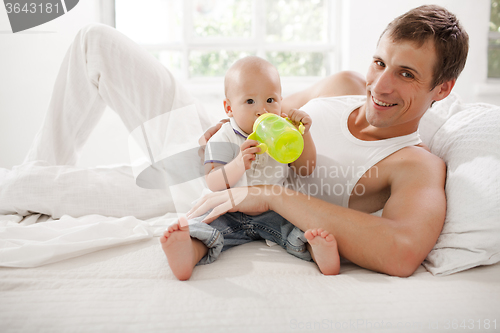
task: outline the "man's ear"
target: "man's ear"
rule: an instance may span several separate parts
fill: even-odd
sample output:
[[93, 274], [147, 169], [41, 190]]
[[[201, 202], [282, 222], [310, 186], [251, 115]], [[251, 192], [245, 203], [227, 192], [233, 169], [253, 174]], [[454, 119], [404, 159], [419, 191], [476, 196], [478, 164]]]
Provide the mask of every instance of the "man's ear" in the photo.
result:
[[224, 109], [226, 113], [229, 117], [232, 117], [233, 116], [230, 104], [230, 101], [228, 99], [224, 99], [223, 103], [224, 105]]
[[441, 84], [436, 87], [436, 94], [434, 98], [435, 101], [439, 101], [447, 97], [451, 92], [456, 82], [456, 79], [452, 79]]

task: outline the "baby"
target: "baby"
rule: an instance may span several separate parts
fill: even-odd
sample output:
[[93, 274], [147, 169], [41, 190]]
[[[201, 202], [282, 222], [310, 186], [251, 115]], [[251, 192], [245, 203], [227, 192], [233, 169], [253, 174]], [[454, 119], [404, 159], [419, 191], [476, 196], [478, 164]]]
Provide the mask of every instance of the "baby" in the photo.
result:
[[[303, 176], [308, 175], [314, 170], [316, 159], [315, 145], [309, 132], [312, 120], [305, 112], [294, 109], [290, 110], [287, 115], [281, 113], [281, 85], [279, 75], [275, 67], [265, 60], [252, 56], [241, 59], [234, 63], [225, 76], [225, 93], [224, 108], [231, 121], [224, 124], [218, 132], [211, 137], [205, 150], [205, 170], [207, 185], [213, 192], [238, 186], [257, 185], [279, 185], [283, 187], [289, 168]], [[190, 223], [182, 216], [176, 224], [169, 227], [160, 240], [172, 271], [179, 280], [189, 279], [195, 266], [199, 264], [207, 264], [215, 261], [221, 252], [235, 246], [259, 239], [265, 239], [276, 243], [292, 254], [304, 260], [314, 260], [323, 274], [328, 275], [338, 274], [340, 265], [337, 244], [334, 236], [321, 229], [309, 229], [304, 233], [272, 210], [256, 216], [251, 216], [238, 212], [225, 214], [208, 224], [200, 222], [204, 216], [198, 217], [194, 223]], [[261, 150], [257, 146], [258, 142], [247, 138], [253, 127], [255, 120], [264, 113], [272, 113], [287, 117], [297, 126], [301, 121], [304, 126], [304, 150], [300, 157], [289, 166], [276, 161], [266, 154], [256, 154]]]

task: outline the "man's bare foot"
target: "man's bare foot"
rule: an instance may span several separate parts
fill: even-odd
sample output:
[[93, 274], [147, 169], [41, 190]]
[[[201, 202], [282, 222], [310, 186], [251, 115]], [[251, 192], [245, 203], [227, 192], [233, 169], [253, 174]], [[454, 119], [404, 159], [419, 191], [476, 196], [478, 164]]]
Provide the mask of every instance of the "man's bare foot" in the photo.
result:
[[340, 260], [336, 241], [333, 235], [322, 229], [310, 229], [305, 232], [305, 236], [310, 246], [310, 250], [314, 260], [318, 266], [321, 272], [325, 275], [337, 275], [340, 270]]
[[192, 240], [190, 236], [187, 220], [183, 217], [181, 217], [178, 222], [168, 227], [168, 228], [160, 238], [162, 248], [166, 255], [170, 267], [175, 276], [180, 280], [185, 280], [189, 279], [196, 264], [195, 257], [195, 252]]

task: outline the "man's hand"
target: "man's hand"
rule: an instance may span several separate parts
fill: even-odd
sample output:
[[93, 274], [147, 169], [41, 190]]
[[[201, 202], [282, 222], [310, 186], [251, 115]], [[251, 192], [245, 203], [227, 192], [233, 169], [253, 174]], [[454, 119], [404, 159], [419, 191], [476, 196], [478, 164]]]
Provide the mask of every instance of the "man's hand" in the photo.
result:
[[305, 128], [304, 130], [304, 134], [308, 133], [309, 130], [312, 124], [312, 120], [310, 116], [305, 112], [301, 110], [296, 109], [292, 109], [288, 111], [288, 114], [282, 113], [282, 116], [287, 117], [288, 117], [297, 128], [300, 125], [301, 121]]
[[205, 147], [209, 139], [220, 129], [223, 124], [229, 121], [229, 119], [222, 119], [215, 125], [211, 127], [199, 138], [198, 142], [200, 146], [198, 150], [198, 156], [199, 156], [201, 160], [201, 165], [204, 161]]
[[[265, 212], [269, 210], [269, 205], [267, 200], [272, 190], [272, 185], [260, 185], [262, 186], [243, 187], [239, 187], [217, 192], [211, 193], [201, 198], [196, 204], [187, 214], [187, 218], [190, 219], [201, 215], [212, 209], [209, 215], [208, 214], [202, 222], [209, 223], [227, 212], [234, 212], [239, 211], [251, 215], [257, 215]], [[279, 187], [282, 192], [285, 188]]]
[[210, 138], [219, 130], [224, 123], [229, 122], [229, 119], [222, 119], [215, 125], [211, 127], [200, 137], [198, 142], [200, 146], [205, 146]]

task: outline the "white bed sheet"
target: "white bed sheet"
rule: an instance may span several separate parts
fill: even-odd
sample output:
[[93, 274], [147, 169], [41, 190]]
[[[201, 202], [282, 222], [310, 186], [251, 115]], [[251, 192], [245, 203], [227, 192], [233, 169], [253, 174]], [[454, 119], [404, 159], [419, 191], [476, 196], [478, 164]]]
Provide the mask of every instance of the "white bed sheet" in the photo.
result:
[[[184, 283], [176, 280], [168, 266], [156, 236], [136, 243], [110, 248], [75, 258], [35, 268], [0, 268], [0, 332], [7, 332], [286, 332], [319, 330], [324, 331], [336, 331], [451, 332], [453, 325], [464, 323], [476, 327], [465, 331], [477, 331], [480, 323], [483, 332], [493, 331], [493, 320], [499, 327], [500, 291], [500, 265], [484, 266], [448, 276], [434, 277], [421, 266], [410, 278], [399, 278], [373, 272], [349, 263], [342, 265], [339, 276], [322, 276], [314, 264], [292, 257], [279, 247], [267, 247], [264, 242], [254, 242], [226, 251], [214, 264], [196, 267], [192, 278]], [[490, 329], [485, 331], [484, 326], [489, 319]]]
[[0, 215], [0, 267], [15, 267], [22, 268], [35, 267], [76, 257], [100, 250], [152, 238], [154, 236], [160, 236], [169, 225], [177, 221], [178, 214], [168, 213], [164, 215], [146, 220], [139, 219], [132, 216], [127, 216], [120, 218], [110, 217], [94, 214], [75, 218], [64, 214], [60, 219], [54, 219], [42, 214], [32, 214], [25, 217], [17, 215]]

